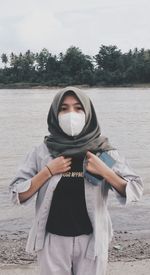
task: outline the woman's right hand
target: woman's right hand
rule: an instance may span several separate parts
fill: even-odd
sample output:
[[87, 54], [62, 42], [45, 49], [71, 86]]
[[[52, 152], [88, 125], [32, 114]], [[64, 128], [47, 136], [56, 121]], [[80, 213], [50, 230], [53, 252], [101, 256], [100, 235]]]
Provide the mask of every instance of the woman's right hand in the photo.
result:
[[62, 156], [61, 156], [59, 157], [58, 157], [50, 161], [49, 161], [47, 165], [52, 173], [52, 175], [58, 174], [60, 173], [64, 173], [70, 170], [71, 168], [71, 160], [73, 159], [69, 158], [66, 158]]
[[[48, 179], [50, 175], [47, 168], [45, 167], [40, 171], [36, 174], [36, 175], [32, 177], [31, 184], [30, 188], [27, 191], [19, 193], [19, 199], [21, 203], [25, 202], [28, 199], [34, 195], [43, 185]], [[71, 158], [66, 158], [62, 156], [60, 156], [48, 162], [47, 166], [49, 167], [52, 174], [51, 176], [60, 173], [64, 173], [70, 170], [71, 166]]]

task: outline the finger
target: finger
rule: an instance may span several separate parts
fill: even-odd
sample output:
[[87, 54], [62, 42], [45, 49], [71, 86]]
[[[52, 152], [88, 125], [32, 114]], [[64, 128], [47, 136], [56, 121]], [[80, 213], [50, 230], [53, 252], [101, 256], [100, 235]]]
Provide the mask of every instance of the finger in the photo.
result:
[[69, 171], [71, 168], [71, 166], [69, 166], [65, 168], [64, 167], [63, 172]]
[[87, 151], [86, 155], [88, 158], [94, 156], [92, 155], [94, 154], [89, 151]]
[[72, 158], [67, 158], [69, 159], [65, 159], [65, 163], [71, 163], [72, 162]]
[[73, 159], [71, 158], [65, 158], [66, 161], [71, 161]]
[[63, 160], [65, 159], [64, 156], [60, 156], [60, 158], [59, 156], [60, 160], [64, 161]]
[[67, 167], [71, 165], [71, 162], [68, 162], [64, 164], [64, 167]]

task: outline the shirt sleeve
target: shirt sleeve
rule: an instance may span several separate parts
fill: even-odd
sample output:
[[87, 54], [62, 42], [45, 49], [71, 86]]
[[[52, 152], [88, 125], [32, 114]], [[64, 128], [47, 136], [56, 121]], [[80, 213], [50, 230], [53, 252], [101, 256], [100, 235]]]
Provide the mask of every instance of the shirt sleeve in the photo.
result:
[[122, 196], [117, 190], [112, 187], [112, 189], [114, 192], [117, 198], [121, 204], [127, 204], [134, 201], [138, 201], [141, 197], [143, 193], [143, 183], [141, 177], [136, 174], [132, 169], [125, 158], [120, 155], [117, 150], [110, 150], [112, 151], [108, 151], [108, 153], [111, 157], [115, 159], [116, 161], [112, 168], [112, 169], [116, 174], [122, 178], [127, 182], [126, 189], [126, 196]]
[[33, 176], [37, 174], [38, 171], [37, 166], [36, 147], [34, 147], [31, 152], [30, 152], [27, 154], [19, 167], [15, 177], [12, 181], [9, 187], [9, 189], [11, 196], [11, 200], [13, 203], [14, 204], [20, 205], [25, 205], [29, 203], [34, 197], [36, 195], [34, 195], [26, 201], [22, 203], [20, 203], [19, 198], [19, 193], [27, 191], [30, 188], [31, 184], [31, 180]]

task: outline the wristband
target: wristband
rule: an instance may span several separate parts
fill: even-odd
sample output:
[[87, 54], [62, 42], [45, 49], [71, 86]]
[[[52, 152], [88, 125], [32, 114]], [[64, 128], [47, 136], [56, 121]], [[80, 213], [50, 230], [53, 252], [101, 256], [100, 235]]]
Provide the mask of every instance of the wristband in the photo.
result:
[[48, 166], [46, 164], [46, 166], [49, 171], [51, 175], [52, 177], [53, 175], [53, 174]]

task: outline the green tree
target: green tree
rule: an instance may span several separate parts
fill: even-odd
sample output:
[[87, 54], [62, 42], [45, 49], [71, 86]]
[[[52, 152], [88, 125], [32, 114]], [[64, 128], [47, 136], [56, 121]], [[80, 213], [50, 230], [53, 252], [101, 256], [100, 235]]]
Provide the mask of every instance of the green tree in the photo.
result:
[[50, 53], [49, 52], [45, 47], [40, 53], [36, 53], [35, 57], [36, 63], [36, 67], [37, 71], [42, 72], [46, 71], [46, 69], [49, 57], [50, 57]]
[[95, 57], [96, 62], [99, 69], [109, 71], [115, 72], [114, 71], [119, 68], [117, 67], [120, 66], [121, 60], [121, 54], [122, 56], [121, 50], [118, 49], [117, 46], [108, 46], [102, 45], [100, 48], [99, 52]]
[[91, 57], [87, 55], [84, 55], [81, 50], [77, 47], [73, 47], [73, 46], [69, 48], [68, 48], [65, 54], [63, 55], [61, 55], [61, 71], [64, 76], [64, 79], [66, 76], [68, 80], [69, 79], [70, 84], [85, 84], [85, 78], [83, 77], [85, 72], [89, 74], [92, 74], [94, 71], [94, 67], [92, 63]]
[[1, 56], [2, 63], [6, 64], [5, 65], [5, 68], [8, 62], [8, 59], [7, 54], [3, 53]]
[[115, 46], [110, 45], [110, 46], [101, 45], [98, 53], [93, 57], [86, 55], [77, 47], [73, 46], [67, 49], [65, 53], [61, 53], [57, 56], [52, 54], [45, 48], [38, 53], [34, 53], [29, 50], [24, 53], [17, 54], [11, 53], [9, 57], [6, 53], [1, 54], [1, 60], [4, 65], [0, 70], [0, 82], [5, 84], [9, 83], [22, 82], [45, 85], [71, 85], [84, 84], [93, 85], [97, 84], [104, 85], [111, 85], [139, 83], [150, 83], [150, 49], [146, 50], [143, 48], [139, 50], [137, 48], [130, 50], [126, 53], [122, 53], [120, 49]]
[[123, 63], [121, 50], [116, 47], [118, 46], [111, 46], [113, 45], [108, 46], [102, 45], [97, 55], [94, 56], [95, 62], [96, 60], [96, 80], [98, 83], [100, 82], [104, 84], [119, 84], [122, 80], [121, 73], [123, 70]]

